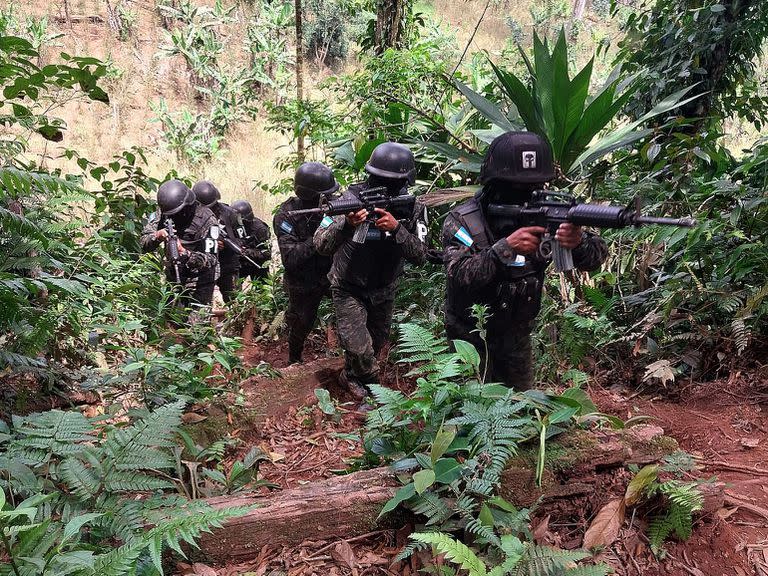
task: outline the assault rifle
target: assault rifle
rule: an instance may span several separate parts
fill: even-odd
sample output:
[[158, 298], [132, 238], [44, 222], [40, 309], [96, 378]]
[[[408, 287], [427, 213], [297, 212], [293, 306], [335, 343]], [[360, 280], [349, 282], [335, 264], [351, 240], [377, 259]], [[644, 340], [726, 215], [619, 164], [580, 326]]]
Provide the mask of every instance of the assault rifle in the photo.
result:
[[220, 226], [219, 231], [220, 237], [226, 247], [227, 247], [240, 257], [245, 259], [250, 263], [260, 269], [262, 266], [258, 264], [253, 260], [245, 254], [240, 245], [233, 241], [228, 235], [224, 226]]
[[165, 241], [166, 256], [168, 260], [173, 266], [177, 283], [181, 285], [181, 278], [179, 266], [180, 258], [178, 244], [178, 239], [173, 222], [171, 218], [166, 218], [164, 226], [167, 233]]
[[383, 209], [392, 214], [397, 220], [406, 220], [412, 217], [416, 199], [412, 194], [401, 194], [396, 196], [388, 195], [386, 187], [375, 187], [363, 190], [359, 193], [359, 197], [349, 196], [343, 196], [332, 200], [322, 199], [320, 207], [310, 209], [294, 210], [287, 213], [291, 216], [322, 214], [329, 216], [344, 215], [364, 209], [368, 211], [367, 220], [357, 227], [353, 236], [353, 241], [357, 243], [364, 243], [371, 223], [375, 223], [379, 216], [374, 210], [378, 208]]
[[640, 214], [639, 205], [624, 208], [620, 206], [578, 203], [570, 193], [556, 191], [540, 190], [533, 193], [531, 201], [521, 206], [515, 205], [489, 204], [487, 211], [487, 218], [492, 230], [500, 236], [507, 236], [520, 227], [537, 226], [543, 227], [547, 230], [539, 246], [540, 257], [553, 259], [556, 271], [566, 271], [574, 268], [571, 250], [563, 248], [555, 238], [555, 234], [560, 224], [567, 222], [579, 226], [585, 226], [597, 228], [623, 228], [633, 226], [637, 227], [651, 224], [685, 227], [692, 227], [696, 225], [696, 220], [692, 218], [671, 218], [644, 216]]

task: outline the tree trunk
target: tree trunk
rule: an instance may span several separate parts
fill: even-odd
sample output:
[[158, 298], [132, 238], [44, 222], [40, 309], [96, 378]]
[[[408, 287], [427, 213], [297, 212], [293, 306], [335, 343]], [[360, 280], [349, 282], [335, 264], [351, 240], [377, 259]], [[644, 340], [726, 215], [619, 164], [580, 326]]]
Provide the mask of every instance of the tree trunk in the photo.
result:
[[573, 9], [573, 20], [582, 20], [586, 5], [587, 0], [574, 0]]
[[[296, 53], [296, 91], [299, 108], [301, 109], [304, 97], [303, 90], [303, 66], [304, 62], [303, 53], [302, 7], [302, 0], [294, 0], [295, 6]], [[297, 138], [297, 158], [299, 163], [303, 163], [305, 158], [304, 137], [304, 127], [298, 129]]]
[[375, 54], [380, 55], [389, 48], [394, 48], [398, 49], [403, 47], [406, 11], [408, 8], [408, 0], [377, 0], [377, 17], [375, 31]]

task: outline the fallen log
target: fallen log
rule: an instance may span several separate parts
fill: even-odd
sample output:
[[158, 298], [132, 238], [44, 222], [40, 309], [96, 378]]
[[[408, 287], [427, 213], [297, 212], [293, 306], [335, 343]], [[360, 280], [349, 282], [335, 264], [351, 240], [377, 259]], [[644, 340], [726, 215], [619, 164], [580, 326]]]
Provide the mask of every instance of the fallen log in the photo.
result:
[[264, 545], [296, 546], [307, 540], [335, 540], [370, 532], [378, 526], [377, 518], [384, 503], [392, 497], [400, 484], [388, 468], [378, 468], [332, 478], [301, 487], [274, 493], [262, 498], [251, 495], [220, 497], [208, 500], [211, 505], [219, 508], [237, 506], [259, 505], [256, 509], [244, 516], [227, 522], [222, 528], [204, 536], [200, 542], [200, 549], [206, 557], [217, 562], [248, 559], [256, 556]]
[[[210, 498], [209, 503], [216, 507], [242, 506], [255, 504], [260, 507], [240, 518], [234, 519], [202, 539], [200, 547], [205, 557], [216, 562], [240, 561], [256, 556], [264, 545], [294, 547], [309, 539], [331, 541], [353, 537], [381, 528], [377, 518], [382, 507], [395, 493], [400, 484], [389, 468], [378, 468], [329, 479], [262, 497], [251, 495]], [[593, 492], [597, 484], [583, 479], [632, 463], [649, 463], [674, 450], [678, 446], [657, 427], [647, 427], [642, 431], [613, 431], [601, 432], [575, 431], [549, 444], [553, 457], [548, 460], [543, 487], [535, 486], [535, 463], [527, 462], [525, 454], [513, 462], [502, 477], [500, 495], [518, 506], [527, 506], [540, 497], [550, 501]], [[397, 522], [397, 518], [386, 518], [388, 523]]]

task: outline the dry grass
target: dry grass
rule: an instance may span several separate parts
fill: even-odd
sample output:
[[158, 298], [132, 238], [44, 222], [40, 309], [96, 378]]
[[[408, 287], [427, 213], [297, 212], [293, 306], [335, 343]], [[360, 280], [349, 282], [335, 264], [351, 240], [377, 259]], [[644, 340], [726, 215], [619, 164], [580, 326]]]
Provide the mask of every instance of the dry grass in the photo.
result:
[[[126, 42], [119, 41], [105, 23], [74, 23], [71, 29], [63, 22], [56, 24], [52, 19], [64, 15], [61, 5], [49, 5], [37, 0], [17, 10], [18, 15], [49, 16], [51, 29], [62, 31], [65, 36], [43, 50], [43, 61], [56, 60], [59, 52], [95, 56], [109, 63], [112, 71], [103, 84], [110, 96], [110, 105], [80, 100], [69, 102], [54, 111], [68, 126], [63, 143], [55, 146], [34, 140], [32, 152], [50, 167], [76, 168], [60, 156], [65, 148], [74, 149], [97, 164], [107, 162], [116, 154], [133, 146], [142, 147], [147, 154], [150, 173], [160, 177], [175, 168], [181, 173], [212, 180], [220, 187], [225, 200], [248, 199], [260, 217], [271, 219], [271, 213], [278, 199], [254, 188], [257, 181], [272, 183], [282, 177], [273, 166], [286, 143], [280, 136], [266, 131], [263, 121], [243, 123], [227, 137], [227, 148], [211, 162], [191, 168], [179, 164], [175, 156], [163, 148], [159, 123], [154, 122], [150, 103], [165, 99], [172, 110], [181, 106], [195, 107], [184, 64], [181, 60], [164, 58], [158, 54], [164, 38], [152, 1], [131, 3], [139, 18], [135, 36]], [[77, 0], [70, 3], [70, 15], [95, 15], [106, 18], [104, 3], [96, 0]]]

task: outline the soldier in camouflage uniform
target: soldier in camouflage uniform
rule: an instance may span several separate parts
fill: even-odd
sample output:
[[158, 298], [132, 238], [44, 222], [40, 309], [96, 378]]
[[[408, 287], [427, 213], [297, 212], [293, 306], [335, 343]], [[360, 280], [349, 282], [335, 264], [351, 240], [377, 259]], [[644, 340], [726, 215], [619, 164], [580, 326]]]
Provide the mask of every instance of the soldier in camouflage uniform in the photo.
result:
[[[425, 243], [427, 231], [425, 207], [417, 201], [409, 218], [399, 221], [389, 212], [379, 209], [375, 226], [371, 225], [364, 243], [353, 242], [353, 233], [369, 216], [365, 210], [343, 216], [324, 217], [314, 237], [315, 246], [320, 254], [333, 255], [333, 262], [329, 276], [340, 341], [345, 353], [345, 368], [341, 376], [342, 383], [359, 399], [367, 394], [366, 385], [377, 381], [376, 357], [389, 338], [397, 280], [402, 272], [404, 259], [416, 264], [425, 263], [427, 248]], [[358, 196], [365, 189], [382, 186], [393, 196], [407, 193], [407, 188], [415, 180], [415, 167], [413, 155], [406, 146], [389, 142], [377, 146], [365, 168], [369, 176], [366, 182], [351, 186], [344, 196]]]
[[[240, 241], [236, 232], [242, 225], [240, 215], [226, 204], [220, 202], [221, 194], [213, 183], [205, 180], [196, 183], [192, 189], [199, 203], [212, 211], [218, 221], [221, 235], [227, 237], [240, 248]], [[220, 238], [218, 244], [219, 275], [216, 284], [219, 288], [224, 302], [229, 302], [233, 296], [240, 269], [240, 255], [231, 247], [226, 245]]]
[[[444, 260], [447, 270], [446, 331], [449, 338], [470, 341], [484, 355], [484, 346], [475, 330], [478, 326], [470, 311], [473, 304], [488, 305], [491, 314], [487, 324], [487, 379], [518, 389], [528, 389], [534, 384], [531, 335], [540, 308], [545, 272], [550, 260], [542, 258], [538, 252], [541, 236], [546, 230], [541, 227], [522, 227], [505, 237], [500, 237], [486, 218], [485, 213], [490, 203], [520, 205], [530, 200], [532, 192], [555, 178], [551, 150], [547, 142], [536, 134], [527, 132], [510, 132], [497, 137], [490, 145], [481, 168], [480, 179], [483, 188], [475, 197], [456, 208], [446, 218], [443, 229]], [[579, 270], [588, 271], [598, 269], [608, 255], [604, 240], [574, 225], [566, 223], [560, 225], [555, 237], [564, 248], [572, 249], [574, 263]]]
[[318, 207], [322, 198], [329, 199], [339, 188], [332, 171], [321, 163], [307, 162], [297, 168], [294, 180], [295, 196], [290, 198], [281, 205], [274, 217], [273, 228], [276, 234], [284, 268], [284, 282], [289, 301], [285, 319], [288, 330], [289, 363], [301, 362], [305, 339], [311, 330], [316, 318], [318, 308], [323, 297], [329, 294], [330, 283], [327, 276], [331, 266], [331, 257], [318, 254], [314, 246], [313, 236], [323, 218], [322, 214], [304, 215], [289, 215], [291, 211]]
[[[179, 242], [179, 271], [182, 293], [182, 301], [185, 305], [194, 304], [203, 306], [211, 304], [216, 277], [218, 225], [216, 218], [210, 210], [198, 204], [194, 194], [184, 183], [178, 180], [169, 180], [159, 187], [157, 197], [158, 211], [149, 221], [142, 231], [140, 242], [144, 252], [155, 251], [167, 237], [165, 226], [166, 219], [172, 219]], [[166, 279], [177, 286], [176, 271], [172, 263], [165, 259]]]
[[262, 280], [268, 276], [269, 270], [268, 262], [271, 258], [270, 231], [267, 224], [254, 215], [251, 205], [246, 200], [238, 200], [231, 205], [232, 209], [239, 214], [241, 221], [240, 227], [236, 230], [236, 234], [242, 245], [243, 253], [240, 264], [240, 278], [250, 277], [252, 281]]

